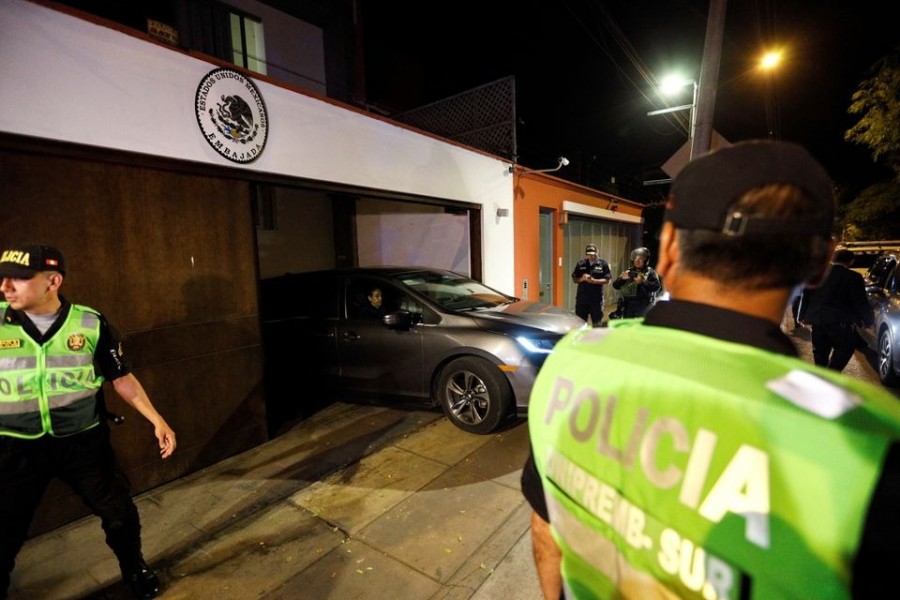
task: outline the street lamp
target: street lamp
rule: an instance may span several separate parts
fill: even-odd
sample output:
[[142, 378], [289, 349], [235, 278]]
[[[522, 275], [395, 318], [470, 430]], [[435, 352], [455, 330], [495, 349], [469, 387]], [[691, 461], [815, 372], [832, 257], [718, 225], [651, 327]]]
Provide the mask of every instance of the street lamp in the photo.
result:
[[759, 64], [759, 68], [766, 76], [766, 93], [765, 102], [766, 122], [769, 139], [778, 139], [780, 136], [780, 116], [774, 74], [782, 59], [782, 52], [779, 50], [773, 50], [765, 53], [760, 60]]
[[777, 67], [781, 60], [782, 55], [780, 51], [769, 51], [764, 55], [760, 61], [760, 68], [769, 71]]
[[686, 85], [691, 85], [693, 89], [692, 100], [691, 104], [686, 105], [682, 105], [660, 110], [648, 112], [648, 116], [663, 114], [689, 109], [690, 111], [688, 136], [691, 150], [690, 159], [693, 159], [694, 144], [693, 143], [696, 133], [696, 110], [698, 98], [698, 86], [696, 81], [692, 79], [686, 79], [677, 75], [671, 75], [663, 78], [660, 83], [660, 91], [664, 94], [670, 96], [677, 95]]

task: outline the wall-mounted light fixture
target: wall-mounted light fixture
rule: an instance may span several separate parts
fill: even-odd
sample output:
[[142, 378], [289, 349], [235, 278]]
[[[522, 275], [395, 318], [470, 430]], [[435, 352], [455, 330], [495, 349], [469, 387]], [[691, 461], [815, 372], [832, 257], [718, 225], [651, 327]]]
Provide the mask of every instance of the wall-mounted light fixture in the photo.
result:
[[[570, 162], [566, 157], [562, 156], [561, 155], [558, 159], [558, 165], [552, 168], [542, 169], [535, 170], [522, 167], [521, 170], [524, 173], [543, 173], [559, 171], [563, 166], [567, 166]], [[508, 169], [508, 173], [514, 173], [516, 166], [511, 164]]]
[[501, 217], [508, 217], [511, 211], [507, 208], [498, 208], [496, 214], [498, 218]]

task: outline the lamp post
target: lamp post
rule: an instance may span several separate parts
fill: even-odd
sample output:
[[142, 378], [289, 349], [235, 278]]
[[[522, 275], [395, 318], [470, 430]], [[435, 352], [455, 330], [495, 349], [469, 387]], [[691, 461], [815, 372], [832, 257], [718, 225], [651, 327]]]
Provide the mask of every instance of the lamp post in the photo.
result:
[[767, 52], [761, 58], [759, 64], [759, 69], [766, 75], [766, 92], [765, 101], [766, 123], [768, 135], [769, 139], [776, 139], [780, 138], [780, 116], [774, 74], [781, 61], [782, 55], [781, 51], [776, 50]]
[[660, 91], [669, 96], [675, 95], [688, 85], [692, 85], [692, 103], [687, 105], [682, 105], [660, 110], [648, 112], [647, 115], [650, 116], [669, 113], [688, 109], [690, 110], [689, 121], [688, 138], [690, 142], [691, 153], [689, 158], [693, 159], [694, 146], [693, 142], [696, 134], [696, 110], [698, 98], [698, 86], [696, 81], [692, 79], [686, 79], [677, 75], [666, 76], [661, 80]]

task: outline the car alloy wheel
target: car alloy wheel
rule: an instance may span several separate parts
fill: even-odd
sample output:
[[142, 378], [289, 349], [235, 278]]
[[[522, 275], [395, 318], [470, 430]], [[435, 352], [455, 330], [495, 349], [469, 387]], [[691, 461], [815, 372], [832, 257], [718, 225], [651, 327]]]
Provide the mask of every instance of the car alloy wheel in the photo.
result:
[[485, 434], [494, 431], [509, 414], [512, 392], [507, 381], [497, 367], [484, 359], [472, 357], [464, 357], [452, 361], [442, 371], [437, 388], [442, 409], [454, 425], [470, 433]]

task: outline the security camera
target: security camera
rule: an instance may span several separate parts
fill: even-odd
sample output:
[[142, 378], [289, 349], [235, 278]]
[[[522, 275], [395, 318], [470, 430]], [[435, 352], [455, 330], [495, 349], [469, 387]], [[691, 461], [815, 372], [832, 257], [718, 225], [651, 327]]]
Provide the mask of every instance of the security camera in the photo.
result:
[[569, 160], [565, 157], [562, 157], [562, 156], [558, 158], [559, 164], [562, 166], [566, 166], [569, 164]]

